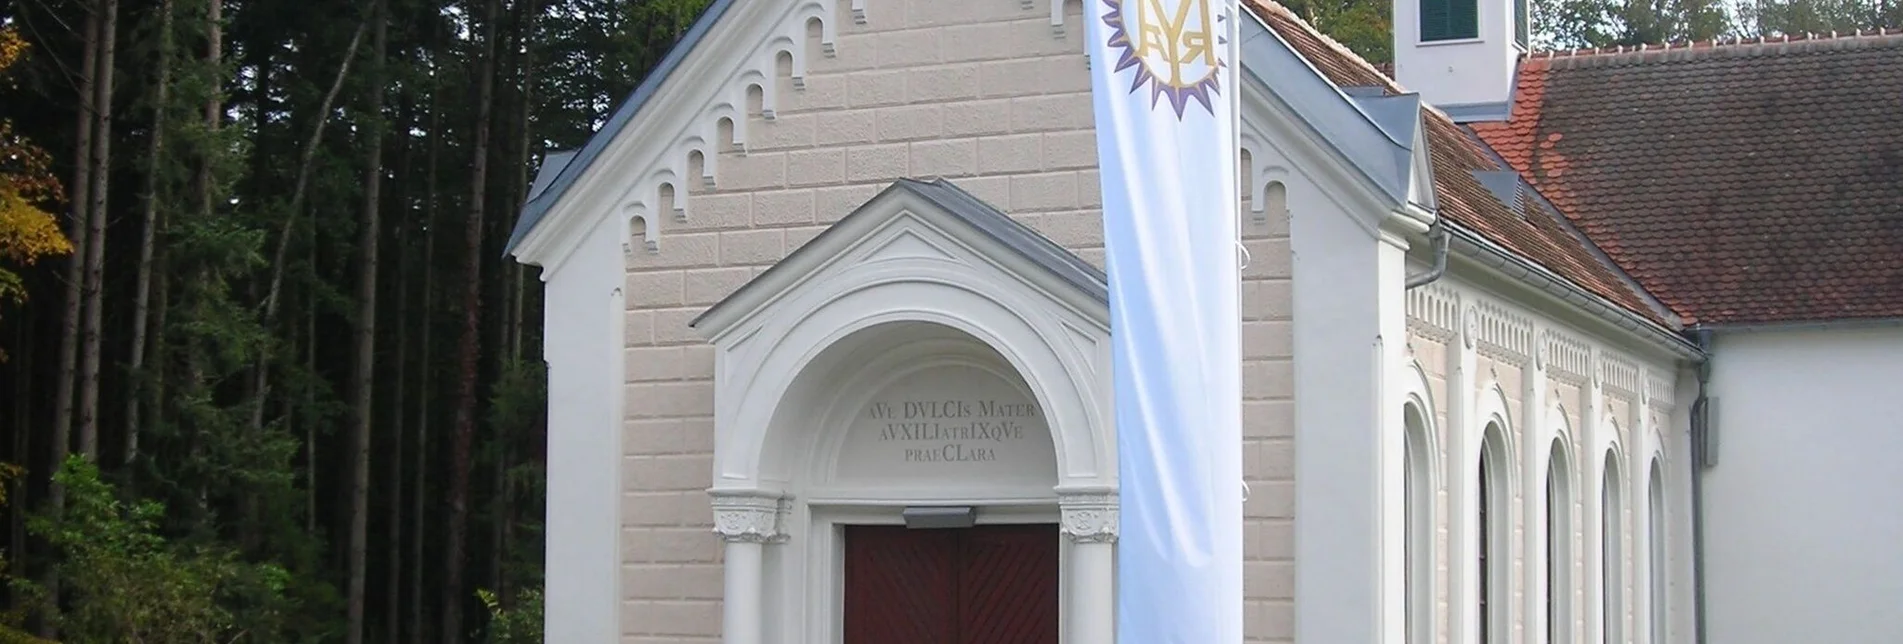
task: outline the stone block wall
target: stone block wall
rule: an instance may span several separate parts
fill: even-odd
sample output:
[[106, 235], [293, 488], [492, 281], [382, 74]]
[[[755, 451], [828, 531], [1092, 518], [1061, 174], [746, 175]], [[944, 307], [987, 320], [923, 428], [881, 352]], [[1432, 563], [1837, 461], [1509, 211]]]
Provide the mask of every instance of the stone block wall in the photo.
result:
[[[681, 213], [637, 220], [628, 252], [623, 524], [623, 629], [625, 642], [716, 642], [720, 625], [721, 550], [705, 490], [712, 480], [714, 351], [687, 326], [689, 321], [900, 178], [945, 178], [1097, 265], [1103, 260], [1099, 188], [1081, 2], [1065, 3], [1061, 28], [1053, 24], [1049, 2], [1014, 0], [839, 0], [833, 14], [836, 37], [829, 54], [816, 27], [808, 33], [804, 74], [794, 83], [789, 60], [762, 91], [773, 93], [770, 119], [764, 94], [751, 97], [741, 146], [720, 146], [710, 186], [697, 181], [657, 210]], [[1293, 375], [1288, 224], [1282, 215], [1258, 221], [1245, 215], [1245, 243], [1251, 255], [1243, 290], [1245, 465], [1252, 494], [1247, 503], [1247, 626], [1250, 642], [1290, 641], [1293, 615]], [[655, 224], [661, 229], [651, 252], [640, 243]], [[695, 160], [686, 175], [697, 177], [706, 164]], [[864, 24], [854, 21], [854, 4], [863, 7]], [[723, 124], [720, 143], [726, 144], [733, 129]]]

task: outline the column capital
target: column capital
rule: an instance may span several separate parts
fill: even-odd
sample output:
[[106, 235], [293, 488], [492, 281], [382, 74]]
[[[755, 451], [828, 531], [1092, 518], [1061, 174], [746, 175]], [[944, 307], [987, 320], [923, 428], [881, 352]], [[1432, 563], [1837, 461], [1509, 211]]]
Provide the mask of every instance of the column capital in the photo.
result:
[[1062, 532], [1075, 543], [1113, 543], [1117, 540], [1120, 516], [1118, 494], [1113, 490], [1082, 490], [1059, 493]]
[[777, 543], [785, 541], [787, 537], [780, 518], [788, 500], [778, 495], [752, 491], [713, 491], [714, 530], [724, 541], [743, 543]]

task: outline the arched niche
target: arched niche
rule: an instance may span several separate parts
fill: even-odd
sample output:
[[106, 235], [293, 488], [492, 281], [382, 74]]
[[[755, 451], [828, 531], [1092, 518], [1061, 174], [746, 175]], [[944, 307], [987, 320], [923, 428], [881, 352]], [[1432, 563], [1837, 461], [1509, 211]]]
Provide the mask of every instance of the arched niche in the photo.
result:
[[816, 361], [800, 379], [812, 381], [792, 392], [807, 399], [781, 405], [785, 416], [773, 424], [783, 432], [801, 427], [796, 409], [813, 409], [808, 437], [783, 442], [790, 458], [804, 451], [807, 467], [786, 469], [811, 495], [862, 498], [1048, 498], [1058, 483], [1057, 458], [1049, 424], [1030, 384], [997, 350], [965, 332], [932, 322], [890, 322], [860, 331], [836, 343], [827, 360]]
[[703, 315], [694, 325], [716, 344], [714, 489], [812, 497], [802, 488], [835, 480], [835, 446], [822, 442], [828, 435], [842, 441], [848, 432], [829, 431], [863, 412], [871, 393], [922, 358], [966, 363], [1016, 385], [1036, 405], [1050, 441], [1052, 482], [1042, 490], [1045, 497], [1090, 490], [1114, 493], [1116, 468], [1110, 404], [1108, 312], [1100, 273], [1088, 274], [1082, 262], [1052, 255], [1063, 252], [999, 211], [978, 207], [965, 193], [939, 195], [948, 185], [902, 182], [879, 195]]

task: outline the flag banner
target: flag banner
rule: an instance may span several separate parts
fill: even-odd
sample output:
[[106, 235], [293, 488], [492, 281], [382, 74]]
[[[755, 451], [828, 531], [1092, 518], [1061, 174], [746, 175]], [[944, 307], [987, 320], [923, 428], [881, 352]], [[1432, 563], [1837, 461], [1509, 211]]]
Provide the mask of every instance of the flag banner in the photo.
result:
[[1085, 9], [1101, 182], [1113, 344], [1114, 391], [1121, 501], [1117, 589], [1117, 641], [1129, 644], [1237, 644], [1242, 641], [1242, 482], [1240, 317], [1236, 37], [1240, 9], [1236, 0], [1086, 0]]

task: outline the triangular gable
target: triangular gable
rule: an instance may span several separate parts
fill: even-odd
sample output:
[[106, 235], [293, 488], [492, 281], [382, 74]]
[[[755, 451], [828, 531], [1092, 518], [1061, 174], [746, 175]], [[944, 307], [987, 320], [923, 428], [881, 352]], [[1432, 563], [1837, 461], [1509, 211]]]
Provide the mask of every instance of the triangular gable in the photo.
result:
[[943, 179], [928, 181], [901, 179], [690, 322], [692, 326], [713, 337], [781, 296], [821, 269], [860, 249], [866, 241], [906, 218], [936, 232], [926, 235], [911, 233], [885, 236], [862, 260], [897, 257], [958, 259], [959, 252], [933, 239], [946, 238], [969, 247], [1023, 279], [1034, 282], [1060, 300], [1082, 309], [1107, 327], [1108, 321], [1107, 277], [1105, 273], [1006, 214]]
[[[559, 168], [539, 192], [525, 203], [510, 237], [505, 245], [505, 254], [513, 251], [527, 233], [537, 226], [552, 206], [563, 197], [569, 188], [654, 96], [665, 82], [696, 47], [736, 0], [713, 0], [694, 23], [625, 100], [615, 110], [604, 125], [595, 132], [580, 149], [575, 151], [559, 165], [554, 164], [554, 152], [543, 165]], [[543, 183], [539, 174], [536, 183]]]

